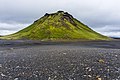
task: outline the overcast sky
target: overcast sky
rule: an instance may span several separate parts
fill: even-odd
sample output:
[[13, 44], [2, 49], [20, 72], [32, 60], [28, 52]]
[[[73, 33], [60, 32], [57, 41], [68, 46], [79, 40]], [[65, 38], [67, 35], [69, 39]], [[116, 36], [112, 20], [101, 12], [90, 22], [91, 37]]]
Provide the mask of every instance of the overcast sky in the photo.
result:
[[68, 12], [74, 16], [76, 18], [87, 25], [94, 30], [107, 36], [109, 36], [120, 37], [120, 0], [0, 0], [0, 35], [5, 35], [13, 33], [22, 29], [26, 27], [32, 23], [37, 19], [43, 16], [46, 12], [48, 13], [55, 12], [59, 10], [67, 11]]

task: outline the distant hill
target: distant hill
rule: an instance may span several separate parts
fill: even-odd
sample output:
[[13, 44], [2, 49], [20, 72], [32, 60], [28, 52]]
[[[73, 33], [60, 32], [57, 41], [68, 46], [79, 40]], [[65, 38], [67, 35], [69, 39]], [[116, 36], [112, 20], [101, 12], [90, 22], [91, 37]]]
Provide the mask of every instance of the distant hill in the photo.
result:
[[57, 11], [59, 12], [48, 14], [47, 12], [44, 16], [37, 20], [32, 24], [24, 29], [19, 31], [19, 32], [9, 35], [2, 37], [0, 37], [2, 39], [22, 39], [37, 40], [41, 40], [45, 41], [50, 40], [56, 41], [57, 40], [107, 40], [111, 39], [98, 33], [89, 28], [88, 26], [82, 23], [76, 19], [70, 14], [67, 12], [61, 11]]
[[115, 40], [120, 40], [120, 37], [110, 37]]

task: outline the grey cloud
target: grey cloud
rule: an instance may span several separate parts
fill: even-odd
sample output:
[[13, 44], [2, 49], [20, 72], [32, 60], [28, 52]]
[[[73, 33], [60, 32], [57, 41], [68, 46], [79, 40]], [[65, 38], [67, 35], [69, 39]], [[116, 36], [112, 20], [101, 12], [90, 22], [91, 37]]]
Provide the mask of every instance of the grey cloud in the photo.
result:
[[0, 23], [0, 35], [5, 35], [16, 32], [24, 28], [30, 24], [21, 24], [15, 23], [11, 24], [5, 23]]
[[120, 37], [120, 25], [107, 25], [103, 27], [97, 27], [93, 29], [104, 35], [112, 37]]

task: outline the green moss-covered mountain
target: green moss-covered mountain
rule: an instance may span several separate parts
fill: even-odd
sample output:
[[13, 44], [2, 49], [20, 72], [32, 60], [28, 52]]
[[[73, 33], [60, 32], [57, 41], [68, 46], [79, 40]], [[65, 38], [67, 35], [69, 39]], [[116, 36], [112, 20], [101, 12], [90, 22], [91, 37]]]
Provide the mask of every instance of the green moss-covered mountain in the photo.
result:
[[39, 40], [109, 40], [109, 38], [98, 33], [94, 31], [87, 26], [82, 23], [76, 19], [71, 15], [69, 13], [61, 11], [59, 11], [56, 13], [48, 14], [47, 12], [44, 16], [37, 20], [31, 25], [24, 29], [19, 31], [19, 32], [9, 35], [2, 37], [0, 38], [3, 39], [22, 39]]

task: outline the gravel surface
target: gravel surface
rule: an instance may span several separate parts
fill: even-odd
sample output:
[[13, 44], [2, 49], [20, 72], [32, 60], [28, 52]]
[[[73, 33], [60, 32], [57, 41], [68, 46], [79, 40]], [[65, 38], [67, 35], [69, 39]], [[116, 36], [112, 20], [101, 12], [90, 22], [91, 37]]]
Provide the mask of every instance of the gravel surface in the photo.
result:
[[35, 46], [31, 45], [24, 47], [19, 46], [13, 47], [8, 47], [4, 46], [0, 47], [0, 80], [120, 80], [120, 49], [103, 48], [99, 48], [84, 46], [85, 47], [76, 44], [72, 45], [71, 44], [63, 45], [58, 44], [54, 45], [50, 44], [51, 45], [39, 45]]

